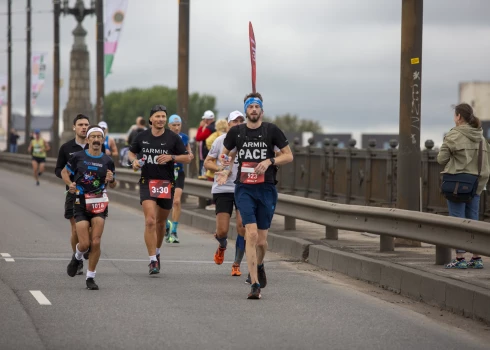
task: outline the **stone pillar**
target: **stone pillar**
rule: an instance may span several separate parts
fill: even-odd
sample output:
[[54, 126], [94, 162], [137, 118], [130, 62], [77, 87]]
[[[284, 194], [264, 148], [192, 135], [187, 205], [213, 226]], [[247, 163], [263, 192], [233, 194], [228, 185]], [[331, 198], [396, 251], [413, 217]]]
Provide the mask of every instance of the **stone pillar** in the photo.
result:
[[73, 33], [74, 37], [74, 42], [70, 57], [69, 99], [63, 113], [63, 118], [64, 126], [61, 138], [61, 144], [66, 142], [74, 137], [73, 128], [73, 120], [76, 115], [80, 113], [87, 115], [90, 119], [91, 123], [94, 123], [94, 111], [90, 99], [90, 76], [89, 53], [85, 41], [85, 37], [87, 33], [79, 22]]

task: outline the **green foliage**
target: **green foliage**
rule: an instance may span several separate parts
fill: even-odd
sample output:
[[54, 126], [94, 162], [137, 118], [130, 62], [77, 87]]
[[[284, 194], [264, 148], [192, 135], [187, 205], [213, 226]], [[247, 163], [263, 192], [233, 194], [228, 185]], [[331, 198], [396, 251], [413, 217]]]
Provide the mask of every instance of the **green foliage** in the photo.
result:
[[[121, 92], [113, 92], [105, 96], [104, 105], [104, 120], [108, 122], [110, 128], [110, 132], [126, 132], [130, 126], [134, 124], [137, 116], [142, 116], [147, 120], [149, 117], [149, 112], [154, 105], [161, 104], [166, 105], [168, 115], [177, 113], [177, 90], [162, 86], [155, 86], [147, 89], [132, 88]], [[206, 95], [200, 95], [197, 93], [189, 94], [189, 115], [188, 128], [197, 127], [205, 110], [212, 110], [216, 113], [215, 107], [216, 99], [214, 96]]]
[[305, 119], [300, 119], [295, 115], [286, 114], [281, 116], [276, 116], [275, 118], [271, 118], [264, 116], [264, 121], [268, 121], [273, 123], [277, 125], [281, 129], [286, 132], [305, 132], [322, 133], [323, 131], [321, 126], [318, 121], [314, 121]]

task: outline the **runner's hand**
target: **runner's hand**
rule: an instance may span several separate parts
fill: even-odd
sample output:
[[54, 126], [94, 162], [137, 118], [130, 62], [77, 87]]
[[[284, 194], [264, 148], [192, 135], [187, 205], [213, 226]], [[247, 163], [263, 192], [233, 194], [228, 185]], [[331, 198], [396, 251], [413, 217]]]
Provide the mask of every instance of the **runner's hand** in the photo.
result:
[[114, 177], [113, 176], [113, 172], [111, 170], [107, 170], [106, 178], [106, 182], [110, 182], [113, 181]]
[[159, 156], [158, 155], [157, 160], [156, 158], [158, 164], [164, 164], [172, 160], [172, 156], [170, 155], [163, 154]]
[[258, 174], [264, 174], [270, 165], [271, 164], [270, 160], [266, 160], [261, 162], [255, 167], [255, 173]]
[[192, 161], [194, 158], [194, 157], [193, 153], [189, 153], [189, 157]]
[[131, 163], [132, 165], [132, 167], [134, 171], [136, 171], [140, 169], [141, 167], [139, 163], [138, 159], [136, 159]]
[[73, 194], [76, 192], [76, 183], [74, 182], [72, 182], [69, 187], [69, 191], [72, 195]]
[[231, 157], [229, 156], [228, 155], [227, 160], [224, 154], [223, 153], [220, 157], [220, 162], [224, 168], [227, 167], [229, 167], [231, 164]]
[[215, 172], [215, 174], [217, 177], [216, 181], [218, 185], [223, 185], [227, 182], [230, 172], [229, 170], [221, 170], [223, 171]]

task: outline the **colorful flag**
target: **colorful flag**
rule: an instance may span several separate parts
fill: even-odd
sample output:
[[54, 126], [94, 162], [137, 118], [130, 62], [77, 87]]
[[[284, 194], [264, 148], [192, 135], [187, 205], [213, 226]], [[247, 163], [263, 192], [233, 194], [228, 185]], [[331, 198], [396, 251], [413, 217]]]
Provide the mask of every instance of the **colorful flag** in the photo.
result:
[[253, 29], [252, 24], [253, 23], [249, 22], [249, 35], [250, 49], [251, 65], [252, 71], [251, 69], [252, 77], [252, 92], [256, 93], [256, 43]]
[[104, 24], [104, 42], [105, 40], [104, 49], [104, 53], [105, 77], [111, 73], [111, 69], [117, 47], [118, 41], [126, 14], [127, 4], [128, 6], [128, 0], [112, 0], [108, 1], [105, 1], [104, 16], [105, 17]]
[[36, 100], [44, 85], [45, 80], [46, 62], [46, 58], [48, 54], [44, 52], [39, 53], [33, 53], [31, 57], [31, 103], [34, 107]]
[[5, 75], [0, 75], [0, 106], [7, 104], [7, 76]]

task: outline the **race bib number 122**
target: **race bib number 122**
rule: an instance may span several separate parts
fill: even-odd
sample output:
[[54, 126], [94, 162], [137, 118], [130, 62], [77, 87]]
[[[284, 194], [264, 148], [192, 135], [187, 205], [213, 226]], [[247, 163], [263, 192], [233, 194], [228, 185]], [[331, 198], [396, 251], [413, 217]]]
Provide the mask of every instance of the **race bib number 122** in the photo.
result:
[[172, 198], [171, 193], [171, 185], [170, 181], [164, 180], [150, 180], [149, 182], [149, 186], [150, 196], [154, 198], [166, 199], [170, 199]]
[[259, 174], [255, 173], [255, 167], [259, 164], [255, 162], [243, 162], [241, 167], [241, 171], [240, 182], [244, 184], [257, 184], [264, 183], [264, 174]]

